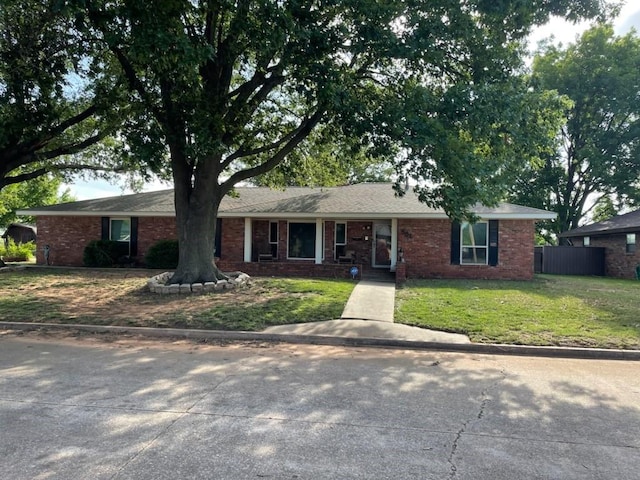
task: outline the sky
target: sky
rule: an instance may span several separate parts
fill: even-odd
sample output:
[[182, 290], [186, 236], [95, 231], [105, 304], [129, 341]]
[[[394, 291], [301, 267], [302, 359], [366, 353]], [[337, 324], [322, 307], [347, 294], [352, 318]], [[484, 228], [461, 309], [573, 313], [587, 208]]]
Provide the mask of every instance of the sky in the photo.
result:
[[[530, 49], [534, 50], [539, 41], [553, 36], [553, 43], [566, 45], [575, 41], [583, 31], [589, 27], [589, 23], [585, 22], [575, 25], [560, 18], [554, 18], [549, 23], [534, 30], [529, 38]], [[103, 180], [89, 181], [78, 180], [72, 184], [65, 184], [61, 187], [62, 191], [68, 188], [73, 196], [78, 200], [115, 196], [132, 192], [117, 185]], [[640, 33], [640, 7], [636, 0], [628, 0], [614, 24], [616, 34], [620, 35], [628, 33], [633, 26]], [[156, 181], [146, 184], [142, 191], [151, 191], [172, 188], [171, 184]]]

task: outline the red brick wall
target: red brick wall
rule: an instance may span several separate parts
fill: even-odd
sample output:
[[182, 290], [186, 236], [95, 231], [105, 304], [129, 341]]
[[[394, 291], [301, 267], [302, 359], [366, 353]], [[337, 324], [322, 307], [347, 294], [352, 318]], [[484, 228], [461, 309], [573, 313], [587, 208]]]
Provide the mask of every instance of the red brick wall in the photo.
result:
[[136, 257], [142, 262], [146, 253], [151, 246], [160, 240], [169, 239], [177, 239], [176, 219], [173, 217], [139, 217], [138, 224], [138, 251]]
[[371, 268], [373, 242], [372, 236], [373, 234], [373, 223], [370, 221], [347, 221], [347, 241], [346, 250], [355, 250], [356, 263], [361, 263], [366, 270]]
[[333, 263], [335, 260], [335, 250], [334, 246], [335, 238], [335, 221], [324, 221], [324, 263]]
[[[635, 267], [640, 264], [640, 246], [636, 245], [636, 253], [626, 253], [626, 233], [624, 234], [616, 234], [600, 236], [591, 236], [591, 246], [596, 247], [605, 247], [605, 276], [631, 279], [635, 278]], [[640, 232], [636, 232], [636, 242], [640, 241]]]
[[403, 249], [407, 278], [476, 278], [499, 279], [530, 279], [533, 275], [534, 222], [529, 220], [499, 220], [498, 266], [478, 265], [452, 265], [450, 248], [451, 236], [451, 222], [446, 219], [421, 220], [399, 219], [398, 224], [398, 246]]
[[36, 222], [38, 231], [36, 260], [38, 264], [45, 264], [43, 249], [45, 245], [49, 245], [50, 249], [49, 258], [49, 264], [63, 266], [83, 266], [82, 256], [85, 246], [92, 240], [99, 240], [101, 236], [101, 217], [71, 217], [49, 216], [38, 216]]
[[[252, 223], [252, 261], [257, 261], [259, 254], [266, 254], [271, 253], [271, 247], [269, 243], [270, 229], [270, 220], [254, 220]], [[231, 239], [227, 239], [227, 243], [231, 241]]]
[[[83, 250], [90, 241], [101, 239], [102, 234], [101, 217], [57, 216], [39, 216], [37, 220], [38, 231], [36, 260], [38, 264], [45, 264], [43, 252], [44, 245], [50, 245], [49, 263], [53, 265], [72, 266], [83, 266]], [[138, 230], [138, 250], [137, 257], [141, 262], [149, 247], [161, 239], [177, 239], [175, 217], [139, 217]]]
[[[230, 262], [242, 262], [244, 258], [244, 218], [223, 218], [221, 228], [221, 259]], [[267, 236], [268, 234], [268, 221], [267, 223]]]
[[[450, 265], [450, 245], [451, 225], [449, 220], [415, 220], [399, 219], [398, 224], [398, 246], [403, 249], [407, 278], [465, 278], [530, 279], [533, 274], [533, 254], [534, 222], [527, 220], [501, 220], [499, 224], [499, 261], [497, 266]], [[333, 256], [334, 222], [328, 220], [325, 225], [325, 270], [309, 261], [286, 262], [287, 246], [287, 220], [279, 220], [279, 235], [278, 262], [261, 265], [244, 264], [244, 219], [223, 218], [222, 223], [222, 255], [220, 266], [224, 269], [234, 269], [242, 263], [247, 274], [254, 270], [269, 274], [348, 277], [349, 266], [336, 264]], [[101, 238], [101, 217], [51, 217], [43, 216], [37, 218], [38, 236], [37, 262], [44, 264], [42, 249], [45, 244], [51, 246], [50, 263], [54, 265], [81, 266], [83, 250], [89, 241]], [[142, 260], [148, 248], [160, 239], [176, 238], [175, 218], [163, 217], [139, 217], [138, 258]], [[347, 225], [347, 250], [354, 250], [361, 271], [370, 269], [372, 249], [372, 221], [349, 221]], [[619, 246], [610, 246], [606, 252], [611, 264], [609, 275], [631, 278], [636, 264], [640, 263], [639, 253], [628, 255], [624, 253], [625, 242], [623, 237]], [[256, 245], [268, 239], [269, 226], [268, 221], [255, 220], [253, 229], [254, 255], [258, 254]], [[591, 244], [596, 245], [594, 237]]]
[[[345, 264], [327, 263], [318, 265], [313, 263], [313, 260], [302, 260], [260, 263], [256, 262], [234, 262], [221, 259], [217, 264], [220, 269], [224, 271], [241, 271], [252, 276], [271, 276], [294, 277], [338, 278], [351, 278], [350, 269], [354, 266], [351, 264]], [[357, 265], [359, 272], [362, 272], [362, 265]]]

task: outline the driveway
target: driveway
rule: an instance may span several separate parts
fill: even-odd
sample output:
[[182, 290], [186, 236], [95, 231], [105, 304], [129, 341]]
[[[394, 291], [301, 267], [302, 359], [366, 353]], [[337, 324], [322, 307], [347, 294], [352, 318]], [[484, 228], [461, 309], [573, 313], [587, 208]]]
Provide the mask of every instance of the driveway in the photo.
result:
[[298, 345], [239, 344], [215, 345], [90, 335], [78, 339], [29, 334], [21, 336], [0, 335], [0, 471], [5, 479], [384, 479], [637, 479], [640, 468], [640, 379], [638, 362], [488, 356], [432, 352]]

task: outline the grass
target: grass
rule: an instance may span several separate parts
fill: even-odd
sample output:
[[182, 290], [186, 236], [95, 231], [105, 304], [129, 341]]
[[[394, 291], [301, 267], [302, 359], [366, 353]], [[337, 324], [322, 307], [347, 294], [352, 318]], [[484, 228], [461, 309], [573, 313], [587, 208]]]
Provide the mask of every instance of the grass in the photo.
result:
[[257, 331], [271, 325], [338, 319], [355, 284], [349, 280], [280, 279], [257, 278], [249, 288], [203, 295], [165, 296], [150, 293], [146, 287], [147, 278], [153, 274], [143, 270], [127, 270], [51, 269], [30, 268], [0, 274], [0, 321], [64, 323], [238, 330]]
[[607, 278], [539, 275], [533, 281], [439, 280], [409, 281], [396, 295], [396, 322], [440, 330], [467, 334], [473, 342], [597, 347], [640, 349], [640, 282]]
[[[147, 292], [146, 283], [152, 272], [141, 270], [102, 269], [50, 269], [33, 267], [22, 270], [0, 273], [0, 321], [191, 328], [258, 331], [273, 325], [338, 319], [355, 284], [351, 281], [333, 280], [256, 278], [249, 288], [204, 295], [163, 296]], [[640, 349], [640, 281], [601, 278], [539, 275], [533, 281], [439, 280], [410, 281], [396, 293], [396, 322], [422, 327], [467, 334], [474, 342]]]

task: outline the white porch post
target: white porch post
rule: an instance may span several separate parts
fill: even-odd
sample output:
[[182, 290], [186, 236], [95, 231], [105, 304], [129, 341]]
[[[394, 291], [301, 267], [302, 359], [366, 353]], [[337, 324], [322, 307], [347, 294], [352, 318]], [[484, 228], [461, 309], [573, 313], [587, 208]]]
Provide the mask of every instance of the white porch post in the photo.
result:
[[244, 222], [244, 262], [251, 262], [252, 254], [252, 219], [248, 217], [245, 217]]
[[323, 250], [323, 228], [322, 219], [318, 218], [316, 220], [316, 227], [315, 250], [315, 264], [322, 264]]
[[396, 270], [397, 261], [398, 239], [398, 222], [396, 217], [391, 220], [391, 255], [390, 262], [391, 260], [390, 271], [393, 272]]

